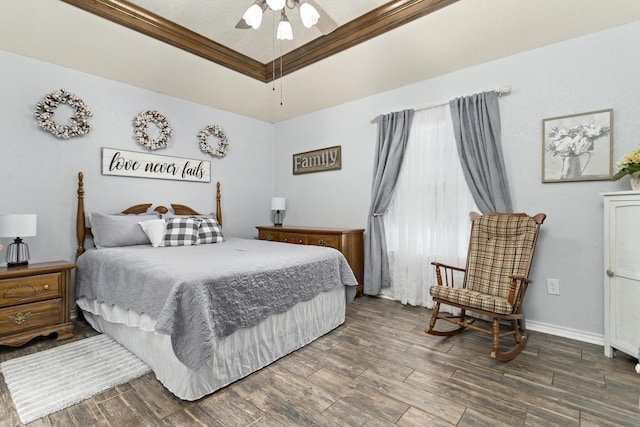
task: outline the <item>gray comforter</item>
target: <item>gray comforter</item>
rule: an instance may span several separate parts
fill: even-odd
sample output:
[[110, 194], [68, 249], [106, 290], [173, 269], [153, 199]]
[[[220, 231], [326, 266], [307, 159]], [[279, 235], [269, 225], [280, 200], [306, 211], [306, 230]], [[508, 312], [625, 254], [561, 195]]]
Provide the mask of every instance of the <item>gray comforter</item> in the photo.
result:
[[240, 328], [253, 326], [271, 314], [284, 312], [300, 301], [306, 301], [318, 294], [338, 286], [355, 286], [357, 282], [344, 256], [336, 249], [231, 238], [222, 243], [193, 246], [167, 247], [135, 246], [89, 250], [77, 259], [77, 297], [84, 297], [146, 314], [156, 320], [156, 332], [171, 336], [173, 349], [177, 358], [186, 365], [195, 369], [202, 365], [216, 350], [217, 342]]

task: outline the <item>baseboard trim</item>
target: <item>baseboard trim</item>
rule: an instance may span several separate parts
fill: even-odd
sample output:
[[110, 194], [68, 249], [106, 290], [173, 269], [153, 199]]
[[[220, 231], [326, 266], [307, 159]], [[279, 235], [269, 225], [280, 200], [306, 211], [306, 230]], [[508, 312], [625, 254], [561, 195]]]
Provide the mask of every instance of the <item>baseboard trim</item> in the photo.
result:
[[576, 340], [597, 345], [604, 346], [604, 337], [603, 335], [567, 328], [561, 327], [554, 325], [528, 320], [526, 320], [526, 329], [529, 330]]
[[[596, 334], [575, 329], [562, 327], [555, 325], [525, 319], [525, 328], [529, 330], [566, 338], [597, 345], [604, 346], [604, 336], [601, 334]], [[377, 297], [401, 302], [388, 295], [378, 294]], [[445, 309], [447, 308], [451, 309], [452, 307], [446, 306], [442, 306], [441, 311], [450, 312]], [[476, 313], [468, 313], [468, 315], [473, 315]]]

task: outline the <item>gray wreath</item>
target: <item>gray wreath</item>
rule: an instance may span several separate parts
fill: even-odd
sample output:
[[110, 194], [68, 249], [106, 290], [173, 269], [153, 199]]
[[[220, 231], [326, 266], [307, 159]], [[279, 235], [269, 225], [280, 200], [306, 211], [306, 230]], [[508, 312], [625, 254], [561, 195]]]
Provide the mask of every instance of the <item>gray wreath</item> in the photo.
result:
[[[165, 116], [154, 110], [139, 113], [134, 120], [135, 134], [138, 143], [152, 150], [161, 149], [166, 148], [172, 135], [173, 131], [168, 122]], [[160, 130], [160, 137], [156, 140], [151, 139], [148, 134], [149, 126], [149, 122], [154, 123]]]
[[[202, 151], [213, 156], [218, 157], [224, 157], [228, 149], [228, 141], [226, 136], [223, 130], [220, 126], [216, 125], [210, 125], [203, 130], [198, 133], [198, 138], [200, 147]], [[212, 135], [218, 138], [218, 144], [217, 148], [211, 147], [206, 141], [209, 135]]]
[[[44, 100], [36, 104], [35, 116], [40, 127], [52, 133], [57, 137], [66, 139], [87, 134], [91, 129], [88, 119], [92, 114], [85, 102], [74, 94], [66, 91], [64, 89], [60, 89], [45, 96]], [[54, 121], [53, 117], [56, 109], [60, 103], [67, 104], [73, 108], [75, 113], [70, 119], [69, 123], [65, 125], [60, 124]]]

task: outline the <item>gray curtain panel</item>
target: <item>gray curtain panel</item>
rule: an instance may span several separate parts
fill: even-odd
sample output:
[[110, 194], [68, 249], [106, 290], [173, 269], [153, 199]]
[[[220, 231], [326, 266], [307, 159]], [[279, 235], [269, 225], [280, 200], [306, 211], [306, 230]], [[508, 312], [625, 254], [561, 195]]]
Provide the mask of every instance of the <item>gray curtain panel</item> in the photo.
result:
[[378, 132], [374, 165], [374, 171], [370, 206], [365, 237], [365, 268], [364, 293], [368, 295], [378, 295], [381, 288], [390, 286], [390, 277], [384, 225], [382, 216], [388, 207], [393, 195], [406, 149], [407, 143], [414, 114], [414, 110], [404, 110], [378, 116], [377, 121]]
[[449, 102], [457, 147], [465, 178], [476, 204], [482, 213], [495, 212], [513, 212], [509, 188], [503, 158], [501, 144], [501, 128], [498, 96], [495, 91], [491, 91], [455, 99]]

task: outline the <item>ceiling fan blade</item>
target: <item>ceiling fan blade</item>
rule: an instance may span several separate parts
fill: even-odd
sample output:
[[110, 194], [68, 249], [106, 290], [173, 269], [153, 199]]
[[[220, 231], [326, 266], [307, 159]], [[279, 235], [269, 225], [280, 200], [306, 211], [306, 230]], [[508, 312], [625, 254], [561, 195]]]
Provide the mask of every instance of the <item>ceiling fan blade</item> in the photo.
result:
[[319, 20], [315, 26], [324, 36], [332, 32], [338, 28], [338, 24], [313, 0], [306, 0], [306, 2], [313, 6], [318, 12], [320, 16]]
[[[251, 29], [252, 27], [246, 23], [246, 21], [241, 17], [240, 19], [235, 26], [236, 29]], [[262, 8], [263, 14], [268, 8], [268, 4], [267, 6], [266, 0], [259, 0], [259, 4]]]
[[251, 27], [251, 25], [250, 27], [242, 17], [235, 26], [236, 29], [250, 29]]

